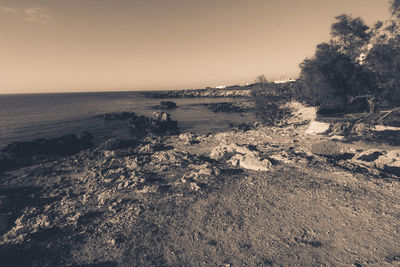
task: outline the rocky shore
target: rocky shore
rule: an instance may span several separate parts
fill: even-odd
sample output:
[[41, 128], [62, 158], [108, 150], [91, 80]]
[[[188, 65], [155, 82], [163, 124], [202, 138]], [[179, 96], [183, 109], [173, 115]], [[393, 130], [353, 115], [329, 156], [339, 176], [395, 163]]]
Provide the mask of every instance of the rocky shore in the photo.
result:
[[[100, 146], [82, 150], [74, 155], [62, 155], [58, 158], [1, 173], [0, 200], [1, 227], [0, 255], [5, 266], [242, 266], [342, 265], [365, 266], [400, 265], [400, 225], [400, 151], [399, 140], [389, 142], [375, 137], [383, 132], [355, 125], [345, 134], [339, 131], [341, 127], [315, 121], [317, 111], [292, 102], [292, 116], [284, 127], [269, 127], [256, 122], [228, 132], [203, 135], [185, 133], [159, 136], [152, 130], [142, 138], [133, 140], [112, 139]], [[152, 119], [133, 119], [133, 124], [161, 126], [153, 121], [170, 122], [165, 114]], [[365, 143], [364, 136], [370, 136], [369, 141]]]
[[252, 89], [248, 89], [239, 87], [234, 87], [230, 88], [219, 89], [215, 88], [197, 89], [175, 90], [171, 91], [159, 92], [154, 92], [146, 93], [145, 96], [153, 98], [187, 98], [210, 97], [214, 98], [219, 97], [250, 97]]

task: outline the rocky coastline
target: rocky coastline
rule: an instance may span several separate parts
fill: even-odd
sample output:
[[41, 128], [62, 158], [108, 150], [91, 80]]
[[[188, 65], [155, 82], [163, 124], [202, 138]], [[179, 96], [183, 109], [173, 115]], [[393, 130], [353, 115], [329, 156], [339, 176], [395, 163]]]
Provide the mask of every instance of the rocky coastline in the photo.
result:
[[353, 124], [349, 131], [335, 124], [316, 121], [316, 109], [292, 103], [292, 116], [283, 127], [274, 127], [253, 123], [227, 132], [202, 135], [178, 132], [175, 124], [166, 113], [157, 113], [151, 118], [132, 116], [130, 123], [134, 129], [147, 129], [137, 138], [128, 140], [111, 139], [99, 146], [81, 147], [78, 151], [26, 165], [1, 173], [0, 200], [1, 225], [0, 254], [6, 266], [104, 266], [166, 266], [189, 265], [213, 266], [300, 265], [395, 265], [400, 263], [399, 239], [400, 193], [400, 143], [373, 138], [383, 132], [361, 123]]
[[203, 98], [210, 97], [214, 98], [233, 97], [251, 97], [251, 89], [245, 87], [243, 88], [238, 86], [232, 88], [230, 87], [222, 89], [215, 88], [195, 89], [177, 90], [158, 92], [151, 92], [145, 93], [145, 97], [156, 98]]

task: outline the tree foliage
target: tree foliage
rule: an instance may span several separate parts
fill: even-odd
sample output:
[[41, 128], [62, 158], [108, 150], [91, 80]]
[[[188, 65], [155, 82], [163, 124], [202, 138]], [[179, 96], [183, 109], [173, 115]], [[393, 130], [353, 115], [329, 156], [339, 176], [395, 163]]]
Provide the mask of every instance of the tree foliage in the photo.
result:
[[331, 32], [332, 40], [338, 47], [340, 51], [354, 60], [356, 60], [363, 51], [363, 47], [365, 50], [365, 45], [370, 41], [371, 35], [370, 29], [364, 22], [361, 18], [353, 18], [343, 13], [342, 15], [335, 17], [337, 21], [331, 25]]
[[349, 100], [356, 96], [368, 95], [379, 101], [378, 105], [384, 103], [388, 105], [400, 105], [400, 0], [390, 0], [390, 11], [393, 16], [385, 22], [378, 21], [371, 27], [367, 26], [361, 18], [356, 18], [343, 14], [337, 17], [331, 28], [331, 38], [329, 42], [318, 45], [314, 56], [306, 59], [300, 64], [301, 70], [300, 79], [304, 85], [304, 93], [311, 104], [317, 104], [324, 106], [340, 108], [345, 106]]

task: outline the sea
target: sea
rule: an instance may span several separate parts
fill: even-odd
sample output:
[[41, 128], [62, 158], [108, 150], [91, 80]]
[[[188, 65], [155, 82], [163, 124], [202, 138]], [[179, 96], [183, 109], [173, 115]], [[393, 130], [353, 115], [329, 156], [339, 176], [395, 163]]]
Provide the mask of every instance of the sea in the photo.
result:
[[28, 141], [39, 138], [53, 138], [69, 133], [78, 133], [87, 131], [94, 135], [96, 143], [100, 143], [110, 138], [131, 138], [128, 126], [129, 120], [105, 121], [100, 115], [106, 113], [128, 111], [140, 115], [151, 116], [153, 112], [158, 110], [155, 106], [159, 105], [161, 101], [173, 101], [178, 105], [177, 109], [167, 110], [173, 120], [177, 120], [182, 132], [191, 132], [199, 134], [223, 131], [232, 127], [255, 120], [254, 114], [250, 112], [240, 113], [231, 113], [221, 112], [215, 113], [202, 104], [220, 102], [234, 102], [249, 101], [244, 98], [167, 98], [159, 99], [146, 97], [144, 92], [93, 92], [89, 93], [69, 93], [0, 95], [0, 148], [10, 143], [20, 141]]

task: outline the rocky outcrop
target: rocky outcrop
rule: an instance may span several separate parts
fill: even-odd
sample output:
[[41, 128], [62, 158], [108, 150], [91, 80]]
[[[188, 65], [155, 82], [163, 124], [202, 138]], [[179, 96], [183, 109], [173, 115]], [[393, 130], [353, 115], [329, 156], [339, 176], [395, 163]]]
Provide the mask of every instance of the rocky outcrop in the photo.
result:
[[130, 119], [129, 127], [134, 134], [146, 134], [150, 133], [159, 134], [179, 134], [179, 129], [177, 125], [177, 121], [171, 120], [170, 115], [164, 112], [154, 112], [151, 118], [143, 116], [135, 116]]

